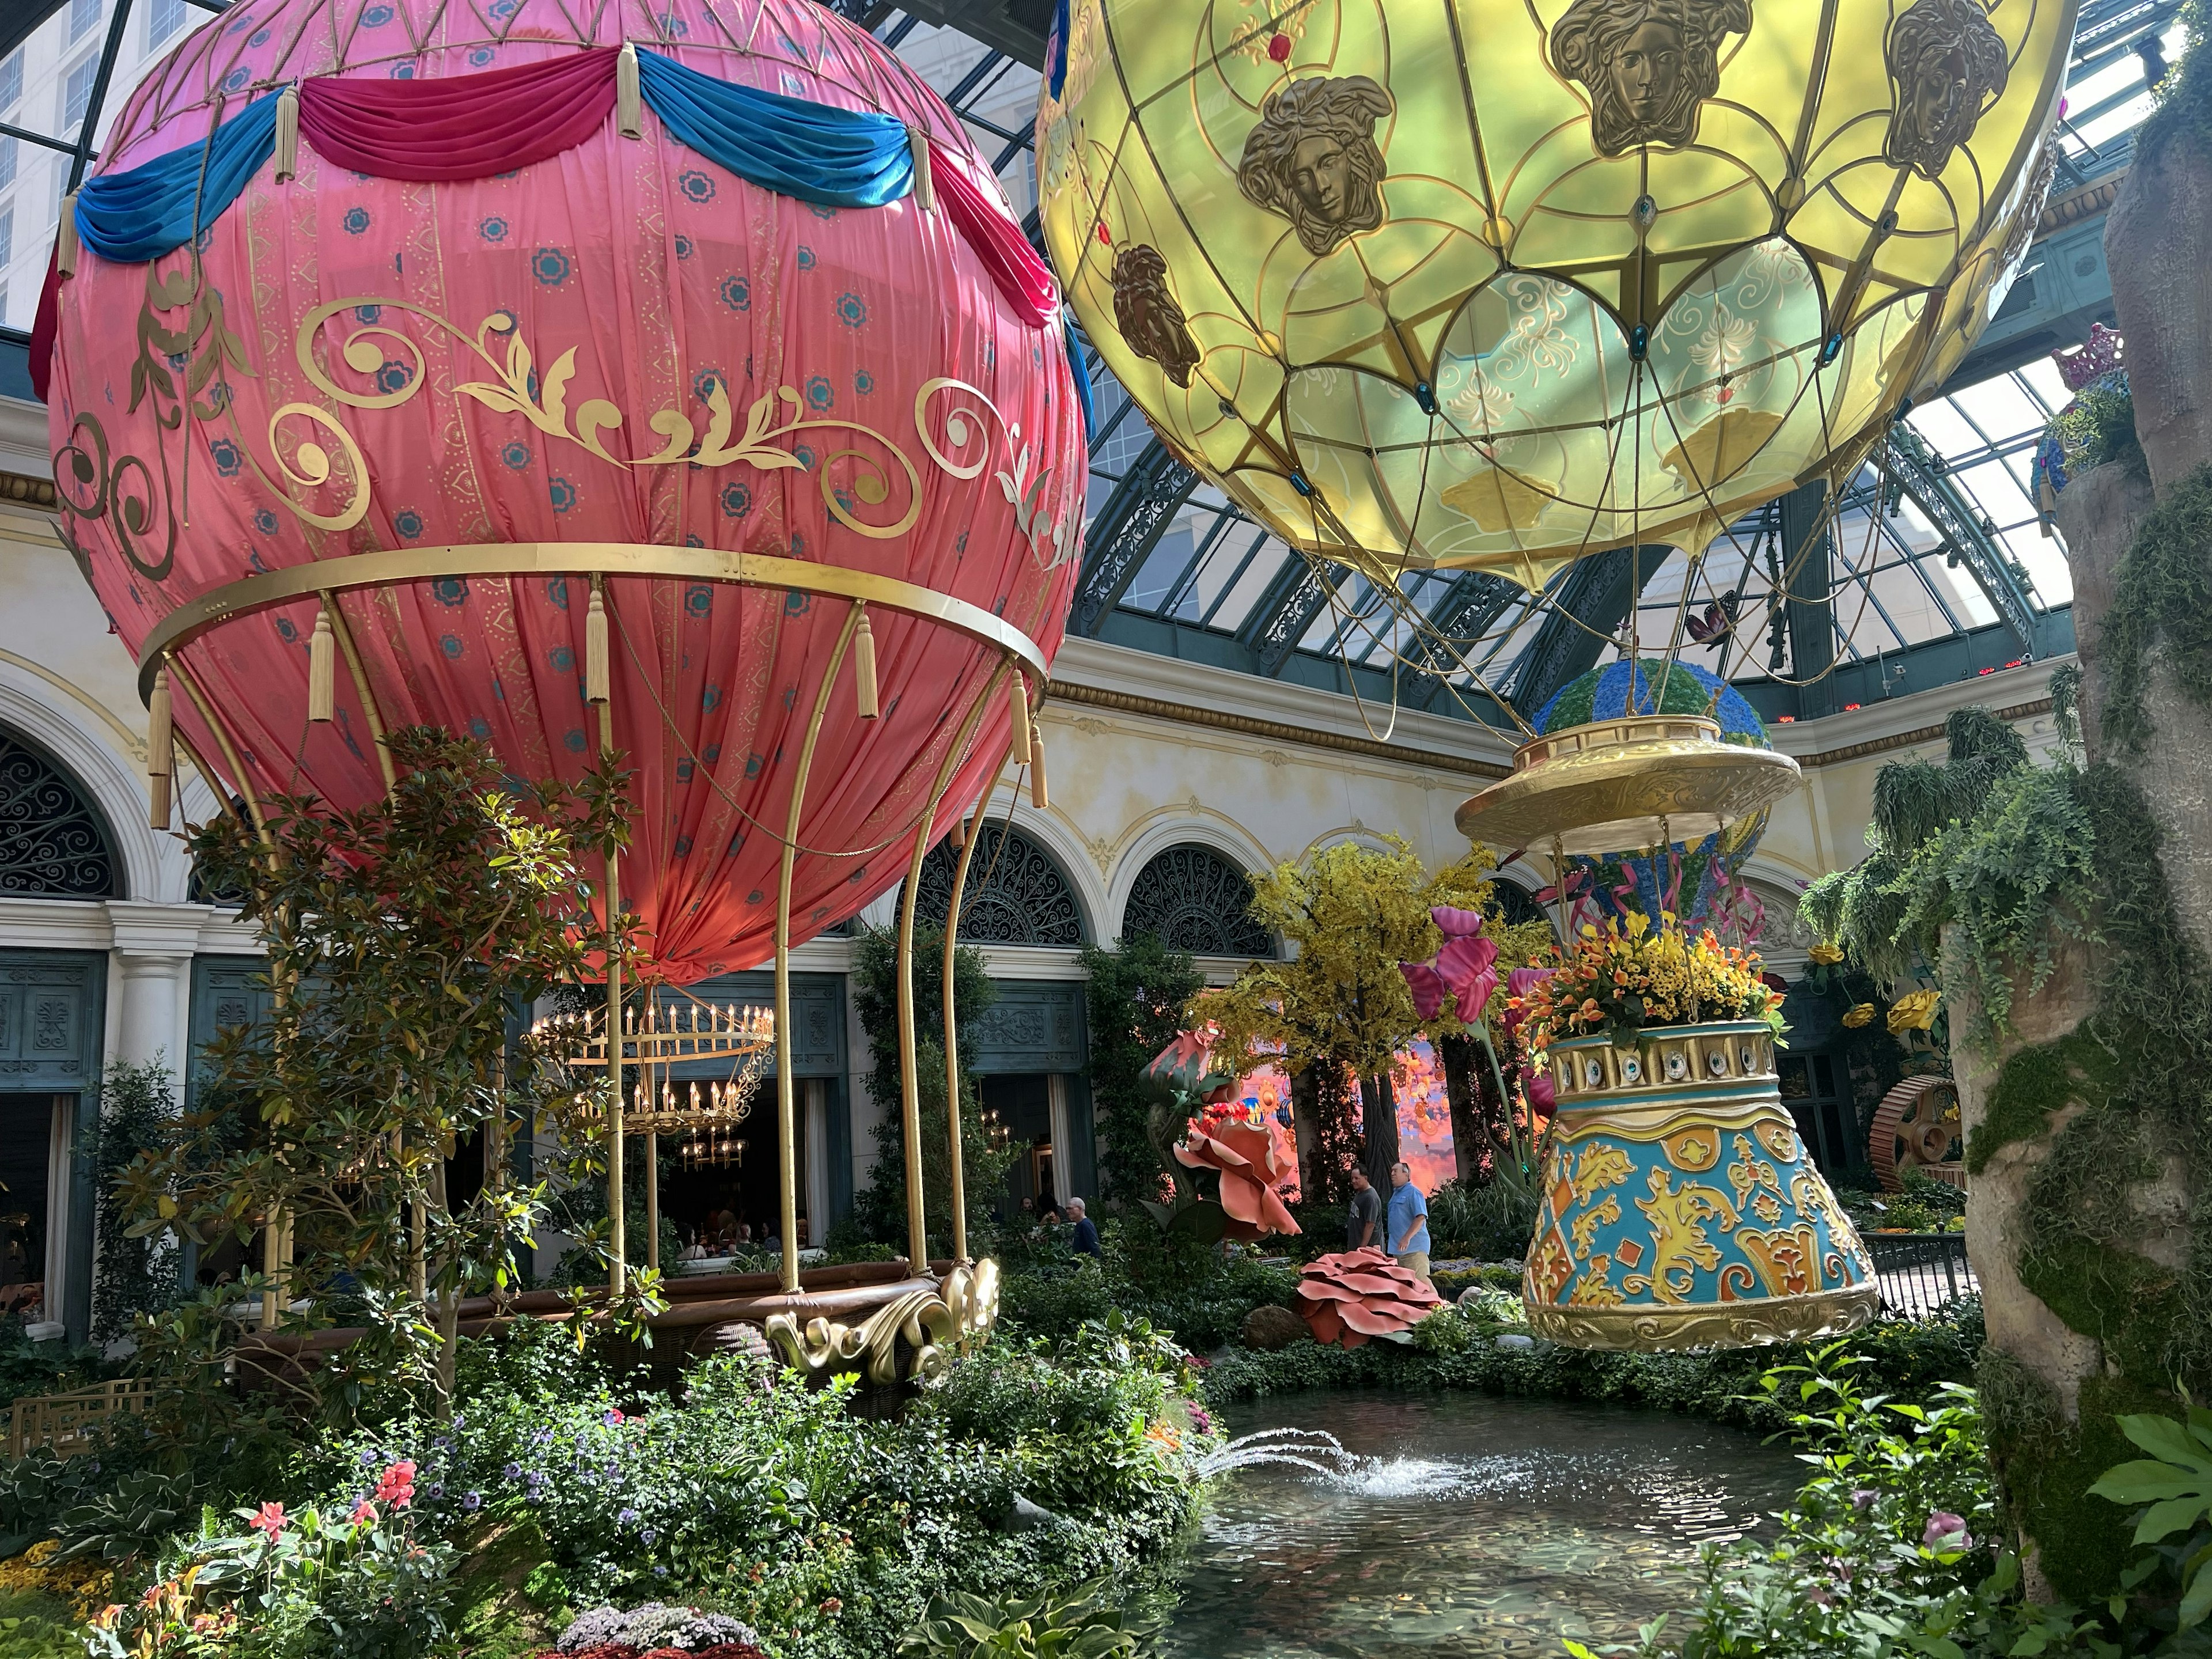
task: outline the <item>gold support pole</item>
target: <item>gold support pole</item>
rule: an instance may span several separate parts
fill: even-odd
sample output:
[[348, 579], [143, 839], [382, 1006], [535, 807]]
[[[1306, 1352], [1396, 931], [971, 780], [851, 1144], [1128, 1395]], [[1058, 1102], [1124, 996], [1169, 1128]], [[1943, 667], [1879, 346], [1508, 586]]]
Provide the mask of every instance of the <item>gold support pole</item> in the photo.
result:
[[[611, 849], [605, 858], [605, 915], [607, 935], [607, 1073], [610, 1086], [608, 1116], [609, 1144], [608, 1197], [611, 1224], [609, 1277], [610, 1294], [619, 1297], [626, 1287], [623, 1048], [623, 984], [618, 953], [619, 873], [617, 852]], [[614, 750], [611, 696], [599, 704], [601, 757], [611, 758]], [[593, 592], [600, 592], [599, 577], [593, 576]]]
[[[933, 840], [931, 833], [939, 808], [971, 735], [1012, 663], [1005, 660], [975, 701], [953, 742], [948, 746], [930, 795], [928, 807], [917, 830], [902, 902], [896, 947], [898, 1033], [902, 1102], [902, 1144], [905, 1160], [911, 1270], [919, 1276], [928, 1270], [916, 1052], [916, 1026], [912, 976], [912, 949], [921, 872]], [[941, 989], [948, 1007], [947, 1032], [951, 1035], [950, 979]], [[947, 1109], [955, 1115], [954, 1146], [957, 1146], [956, 1091]], [[956, 1229], [964, 1237], [964, 1223], [956, 1220]], [[951, 917], [948, 914], [948, 937], [951, 930]]]
[[280, 1305], [278, 1279], [281, 1260], [281, 1240], [283, 1225], [282, 1210], [273, 1206], [267, 1214], [264, 1227], [263, 1271], [267, 1283], [263, 1295], [260, 1319], [261, 1329], [272, 1329], [277, 1322]]
[[964, 837], [951, 886], [942, 957], [944, 1047], [945, 1054], [953, 1261], [965, 1263], [969, 1258], [966, 1232], [963, 1135], [960, 1112], [960, 1085], [954, 982], [957, 933], [965, 883], [980, 839], [984, 813], [1006, 762], [1003, 757], [976, 810], [975, 821]]
[[647, 1218], [648, 1231], [648, 1266], [657, 1272], [662, 1267], [661, 1255], [657, 1153], [658, 1133], [648, 1130], [644, 1138], [647, 1168]]
[[173, 659], [167, 663], [173, 680], [182, 687], [213, 735], [244, 799], [252, 821], [265, 846], [271, 839], [252, 783], [226, 729], [215, 720], [210, 707], [179, 659]]
[[388, 744], [386, 732], [362, 660], [333, 592], [325, 592], [321, 595], [325, 615], [328, 617], [361, 702], [387, 793], [396, 786], [396, 771]]
[[865, 601], [855, 601], [849, 609], [833, 653], [823, 672], [796, 765], [780, 860], [775, 939], [775, 1042], [777, 1068], [777, 1105], [779, 1139], [779, 1215], [782, 1248], [780, 1266], [781, 1288], [787, 1295], [799, 1290], [797, 1230], [796, 1101], [791, 1050], [789, 966], [792, 889], [799, 832], [811, 767], [832, 690], [864, 614]]

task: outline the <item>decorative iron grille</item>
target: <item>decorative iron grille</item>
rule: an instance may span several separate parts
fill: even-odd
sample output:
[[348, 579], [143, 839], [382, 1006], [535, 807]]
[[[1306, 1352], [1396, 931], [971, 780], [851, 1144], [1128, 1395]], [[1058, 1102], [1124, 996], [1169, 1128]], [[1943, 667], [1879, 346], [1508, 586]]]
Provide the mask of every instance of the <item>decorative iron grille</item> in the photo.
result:
[[117, 897], [117, 863], [106, 823], [96, 806], [57, 761], [28, 742], [0, 729], [0, 895], [76, 898]]
[[[963, 896], [959, 939], [968, 943], [1075, 947], [1085, 942], [1081, 910], [1071, 884], [1052, 858], [1018, 832], [986, 823], [975, 831], [980, 837]], [[918, 914], [942, 925], [948, 910], [951, 881], [959, 853], [947, 839], [931, 849], [923, 864], [917, 900]]]
[[1254, 890], [1249, 874], [1211, 848], [1186, 842], [1170, 847], [1151, 859], [1138, 875], [1124, 911], [1121, 936], [1125, 939], [1151, 933], [1170, 948], [1202, 955], [1272, 957], [1277, 953], [1273, 937], [1249, 915]]

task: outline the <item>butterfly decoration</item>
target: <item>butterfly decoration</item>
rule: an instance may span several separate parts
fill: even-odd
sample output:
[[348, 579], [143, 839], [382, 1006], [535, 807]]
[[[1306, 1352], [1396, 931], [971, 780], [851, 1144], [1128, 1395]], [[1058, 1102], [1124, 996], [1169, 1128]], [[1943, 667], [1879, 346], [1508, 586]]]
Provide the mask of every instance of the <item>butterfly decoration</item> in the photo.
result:
[[1731, 589], [1718, 599], [1708, 605], [1700, 616], [1686, 618], [1686, 627], [1692, 639], [1701, 646], [1715, 647], [1723, 644], [1733, 631], [1741, 603], [1741, 595], [1739, 590]]
[[1441, 906], [1431, 908], [1431, 916], [1445, 937], [1443, 944], [1431, 963], [1399, 963], [1411, 991], [1418, 1015], [1424, 1022], [1435, 1018], [1449, 998], [1454, 1001], [1456, 1016], [1464, 1024], [1477, 1024], [1498, 981], [1495, 968], [1498, 948], [1495, 940], [1480, 936], [1486, 918], [1480, 912]]

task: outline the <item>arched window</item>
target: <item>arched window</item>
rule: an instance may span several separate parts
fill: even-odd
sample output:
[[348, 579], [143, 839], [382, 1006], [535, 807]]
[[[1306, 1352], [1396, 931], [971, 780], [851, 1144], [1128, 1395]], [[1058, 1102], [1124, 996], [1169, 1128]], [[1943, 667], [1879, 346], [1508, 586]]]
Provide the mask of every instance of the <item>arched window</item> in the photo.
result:
[[5, 729], [0, 729], [0, 895], [88, 899], [120, 896], [118, 878], [119, 865], [107, 823], [89, 793], [46, 750]]
[[1124, 939], [1150, 933], [1171, 949], [1204, 955], [1270, 957], [1277, 954], [1273, 936], [1248, 915], [1254, 890], [1248, 873], [1209, 848], [1191, 842], [1170, 847], [1152, 858], [1139, 873], [1125, 908], [1121, 934]]
[[1510, 880], [1499, 878], [1492, 883], [1493, 901], [1502, 921], [1510, 926], [1530, 922], [1553, 923], [1553, 917], [1536, 899], [1529, 890]]
[[[988, 823], [975, 830], [979, 838], [963, 893], [959, 938], [965, 943], [1075, 947], [1085, 942], [1082, 913], [1072, 884], [1054, 860], [1018, 831]], [[953, 874], [959, 854], [947, 838], [932, 849], [924, 860], [917, 899], [918, 914], [941, 924], [946, 916]]]

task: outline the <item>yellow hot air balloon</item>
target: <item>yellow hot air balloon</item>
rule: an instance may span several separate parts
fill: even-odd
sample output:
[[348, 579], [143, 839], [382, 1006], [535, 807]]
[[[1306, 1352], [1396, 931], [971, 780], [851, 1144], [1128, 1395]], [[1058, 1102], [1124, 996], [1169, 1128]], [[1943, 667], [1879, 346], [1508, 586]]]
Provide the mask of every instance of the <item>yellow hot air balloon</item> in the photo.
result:
[[1941, 381], [2000, 301], [2039, 210], [2074, 5], [2021, 0], [1455, 0], [1412, 6], [1345, 0], [1060, 0], [1038, 119], [1040, 198], [1048, 247], [1088, 334], [1169, 445], [1291, 544], [1374, 573], [1426, 565], [1496, 569], [1534, 586], [1579, 552], [1649, 541], [1699, 550], [1727, 524], [1822, 465], [1856, 464], [1910, 393]]

